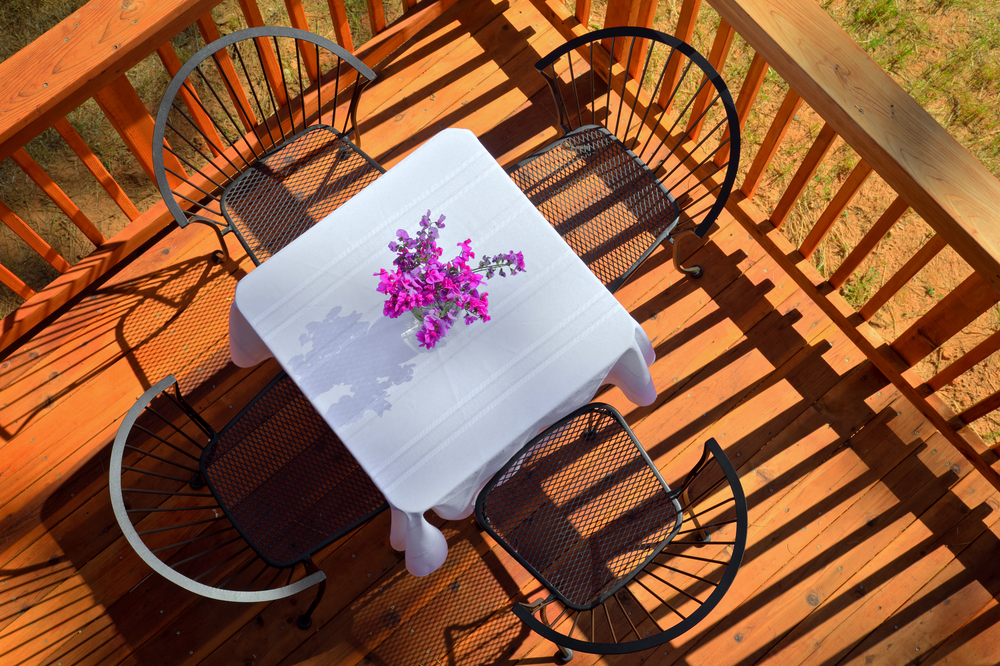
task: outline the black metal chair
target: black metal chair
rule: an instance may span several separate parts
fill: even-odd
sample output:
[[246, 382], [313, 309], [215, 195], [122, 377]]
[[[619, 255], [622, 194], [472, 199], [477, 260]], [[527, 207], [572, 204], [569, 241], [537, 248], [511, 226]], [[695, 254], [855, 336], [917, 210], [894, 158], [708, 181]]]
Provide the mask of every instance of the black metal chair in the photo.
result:
[[563, 136], [512, 167], [509, 173], [518, 186], [613, 293], [664, 240], [674, 244], [674, 266], [695, 278], [703, 275], [700, 267], [681, 268], [675, 236], [689, 230], [702, 240], [726, 204], [737, 173], [740, 151], [740, 126], [731, 94], [717, 71], [696, 49], [672, 36], [646, 28], [618, 27], [596, 31], [569, 41], [535, 64], [547, 81], [555, 100]]
[[223, 235], [232, 230], [257, 266], [379, 176], [385, 170], [362, 150], [356, 115], [361, 91], [375, 76], [371, 69], [335, 43], [307, 31], [278, 27], [263, 27], [238, 31], [206, 45], [184, 64], [167, 88], [157, 114], [153, 142], [153, 161], [157, 183], [166, 205], [182, 228], [192, 221], [207, 224], [217, 232], [222, 249], [216, 258], [228, 257]]
[[290, 379], [282, 372], [220, 431], [216, 431], [182, 398], [175, 378], [170, 375], [145, 392], [125, 416], [114, 441], [110, 469], [111, 500], [116, 519], [130, 545], [153, 570], [184, 589], [212, 599], [253, 603], [284, 598], [318, 584], [317, 595], [297, 624], [305, 630], [325, 590], [325, 574], [312, 562], [312, 555], [388, 507], [384, 498], [340, 441]]
[[[673, 490], [669, 487], [619, 413], [608, 405], [593, 402], [556, 423], [523, 447], [488, 483], [477, 498], [476, 517], [481, 526], [550, 592], [533, 603], [514, 603], [513, 612], [534, 631], [558, 645], [565, 661], [572, 659], [572, 650], [598, 654], [619, 654], [657, 647], [692, 628], [717, 605], [733, 582], [745, 551], [748, 525], [746, 500], [736, 472], [714, 439], [708, 439], [699, 461]], [[546, 611], [550, 605], [562, 609], [551, 622]]]

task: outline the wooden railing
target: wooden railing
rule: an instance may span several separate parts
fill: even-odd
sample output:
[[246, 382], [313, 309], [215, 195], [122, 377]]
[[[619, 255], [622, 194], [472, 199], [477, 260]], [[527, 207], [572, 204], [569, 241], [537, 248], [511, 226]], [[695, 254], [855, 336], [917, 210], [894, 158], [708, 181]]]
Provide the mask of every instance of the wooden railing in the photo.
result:
[[[1000, 391], [954, 412], [938, 393], [1000, 349], [1000, 332], [993, 332], [933, 376], [919, 377], [913, 367], [1000, 301], [1000, 183], [855, 43], [816, 3], [809, 0], [706, 0], [719, 17], [709, 59], [723, 73], [734, 34], [739, 34], [755, 52], [743, 81], [731, 81], [742, 124], [756, 111], [755, 101], [770, 67], [789, 85], [787, 93], [775, 112], [760, 146], [752, 153], [745, 178], [726, 208], [866, 356], [992, 484], [1000, 490], [1000, 475], [992, 465], [997, 461], [1000, 438], [989, 448], [969, 425], [1000, 408]], [[973, 273], [893, 340], [883, 340], [866, 322], [948, 245], [973, 269]], [[837, 292], [910, 208], [936, 233], [856, 311]], [[877, 221], [827, 279], [808, 261], [864, 184], [875, 173], [893, 189], [895, 197], [884, 211], [875, 211]], [[797, 247], [781, 231], [792, 209], [828, 155], [838, 136], [861, 158], [818, 215]], [[825, 123], [774, 206], [766, 206], [755, 195], [797, 113], [804, 103], [817, 112]], [[605, 25], [637, 24], [652, 27], [653, 14], [648, 1], [610, 0]], [[684, 0], [673, 34], [690, 43], [702, 5], [701, 0]], [[556, 2], [547, 3], [567, 20], [566, 37], [585, 31]], [[589, 2], [578, 2], [575, 17], [584, 27], [590, 22]]]
[[[673, 33], [690, 42], [701, 11], [715, 11], [721, 17], [707, 53], [723, 74], [736, 33], [756, 52], [743, 80], [731, 81], [741, 122], [763, 112], [755, 102], [769, 69], [788, 83], [788, 93], [774, 111], [760, 146], [749, 156], [746, 177], [726, 205], [728, 210], [888, 379], [999, 489], [1000, 476], [993, 467], [1000, 444], [990, 447], [967, 425], [1000, 407], [1000, 392], [953, 412], [939, 392], [1000, 348], [1000, 332], [989, 336], [932, 377], [918, 377], [913, 367], [1000, 300], [1000, 184], [850, 39], [812, 0], [706, 0], [683, 0]], [[1, 201], [0, 219], [62, 275], [37, 294], [7, 268], [0, 267], [0, 281], [27, 300], [0, 329], [0, 352], [167, 226], [171, 220], [162, 203], [139, 212], [64, 117], [92, 95], [148, 174], [153, 120], [123, 73], [155, 51], [169, 74], [180, 65], [169, 39], [194, 22], [207, 42], [219, 36], [209, 12], [219, 0], [163, 0], [145, 3], [116, 0], [95, 0], [0, 66], [0, 159], [12, 158], [97, 248], [73, 267]], [[24, 150], [26, 142], [53, 126], [132, 222], [114, 238], [106, 239]], [[947, 245], [957, 252], [975, 272], [892, 340], [884, 341], [866, 322]], [[837, 292], [909, 209], [920, 215], [936, 232], [868, 301], [853, 309]], [[895, 192], [895, 198], [837, 268], [822, 276], [808, 260], [864, 183], [876, 173]], [[839, 136], [860, 159], [796, 247], [781, 232], [787, 218]], [[772, 207], [756, 196], [787, 131], [804, 103], [823, 117], [823, 127]], [[418, 3], [405, 0], [404, 17], [387, 27], [380, 3], [368, 1], [373, 38], [355, 52], [372, 67], [440, 13], [456, 0]], [[573, 15], [560, 0], [535, 0], [567, 39], [587, 32], [591, 21], [589, 0], [578, 0]], [[656, 11], [654, 0], [610, 0], [605, 25], [652, 25]], [[353, 49], [342, 0], [328, 0], [337, 40]], [[301, 0], [286, 0], [292, 25], [308, 29]], [[248, 25], [264, 23], [255, 0], [239, 0]]]
[[[0, 265], [0, 282], [25, 301], [0, 323], [0, 354], [78, 294], [124, 261], [127, 257], [166, 229], [173, 220], [161, 201], [147, 210], [140, 210], [65, 117], [92, 97], [146, 175], [153, 179], [152, 154], [153, 117], [124, 73], [155, 52], [168, 75], [176, 74], [182, 63], [169, 40], [194, 23], [207, 43], [221, 36], [210, 11], [222, 0], [159, 0], [150, 3], [133, 0], [93, 0], [0, 65], [0, 161], [11, 158], [43, 191], [95, 247], [93, 252], [73, 266], [15, 211], [0, 200], [0, 221], [35, 253], [57, 271], [60, 276], [37, 292], [7, 266]], [[25, 145], [52, 126], [130, 221], [125, 229], [108, 239], [30, 155]], [[381, 3], [367, 0], [373, 37], [356, 49], [349, 29], [343, 0], [328, 0], [335, 36], [341, 45], [357, 54], [368, 66], [375, 66], [420, 29], [451, 6], [455, 0], [419, 3], [403, 0], [404, 15], [388, 27]], [[238, 0], [245, 24], [252, 27], [265, 25], [256, 0]], [[310, 29], [301, 0], [284, 0], [292, 27]]]

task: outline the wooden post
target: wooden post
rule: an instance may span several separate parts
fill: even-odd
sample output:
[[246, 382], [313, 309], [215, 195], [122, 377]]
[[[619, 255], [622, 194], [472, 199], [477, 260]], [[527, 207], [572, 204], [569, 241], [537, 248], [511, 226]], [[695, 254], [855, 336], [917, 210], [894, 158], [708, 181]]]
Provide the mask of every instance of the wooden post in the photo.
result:
[[[152, 158], [152, 150], [154, 121], [128, 79], [123, 75], [94, 95], [95, 100], [151, 180], [156, 181]], [[164, 155], [165, 166], [178, 174], [186, 174], [180, 162], [166, 151]]]

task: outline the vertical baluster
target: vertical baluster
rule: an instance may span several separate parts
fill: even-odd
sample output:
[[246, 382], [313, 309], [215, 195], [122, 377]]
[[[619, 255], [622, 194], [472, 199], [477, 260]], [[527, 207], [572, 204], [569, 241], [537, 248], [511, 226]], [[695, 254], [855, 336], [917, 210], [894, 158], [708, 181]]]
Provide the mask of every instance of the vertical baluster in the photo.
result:
[[339, 44], [347, 50], [353, 53], [354, 47], [345, 8], [344, 0], [328, 0], [329, 9], [335, 35]]
[[772, 223], [775, 227], [780, 229], [792, 208], [815, 174], [823, 160], [829, 152], [837, 136], [836, 131], [826, 122], [820, 131], [775, 208], [770, 217]]
[[800, 253], [807, 258], [812, 255], [829, 232], [835, 222], [860, 189], [872, 172], [872, 167], [862, 159], [855, 167], [819, 218], [799, 248]]
[[37, 293], [27, 285], [9, 270], [6, 266], [0, 265], [0, 284], [4, 285], [22, 299], [27, 300], [34, 296]]
[[[278, 106], [285, 106], [287, 102], [280, 85], [281, 81], [280, 66], [270, 44], [266, 38], [260, 37], [254, 40], [258, 49], [264, 74], [269, 84], [270, 91], [278, 101]], [[256, 0], [238, 0], [249, 27], [261, 27], [265, 25], [258, 6]]]
[[868, 320], [896, 293], [911, 279], [936, 255], [946, 246], [946, 241], [939, 235], [935, 235], [924, 244], [913, 257], [905, 263], [903, 267], [894, 274], [859, 311], [863, 319]]
[[[761, 88], [769, 66], [759, 53], [755, 53], [742, 85], [735, 103], [740, 129], [744, 128], [751, 109]], [[715, 160], [716, 165], [721, 166], [727, 161], [729, 154], [728, 143], [727, 147], [717, 153]], [[723, 133], [722, 144], [729, 138], [729, 131], [728, 126]]]
[[[239, 81], [235, 68], [227, 50], [223, 49], [217, 52], [214, 62], [237, 111], [246, 132], [250, 132], [258, 122], [252, 111], [251, 106]], [[222, 38], [210, 14], [203, 14], [197, 21], [203, 37], [208, 44]]]
[[[675, 89], [681, 77], [681, 65], [685, 57], [678, 52], [673, 52], [667, 65], [664, 86], [661, 91], [657, 104], [669, 113], [670, 107], [670, 96]], [[690, 43], [693, 35], [695, 24], [700, 8], [701, 0], [684, 0], [674, 35], [682, 41]]]
[[113, 200], [130, 220], [135, 220], [140, 214], [137, 208], [89, 147], [65, 118], [61, 118], [52, 125]]
[[[309, 26], [303, 7], [302, 0], [285, 0], [285, 4], [288, 11], [291, 23], [294, 28], [306, 31], [309, 31]], [[313, 51], [306, 50], [302, 55], [307, 73], [311, 81], [315, 82], [319, 80], [319, 64]]]
[[[978, 403], [968, 408], [959, 414], [959, 418], [966, 423], [971, 423], [1000, 408], [1000, 391], [997, 391]], [[1000, 440], [991, 447], [991, 450], [996, 451], [1000, 450]]]
[[779, 146], [802, 102], [801, 97], [793, 90], [789, 89], [777, 113], [749, 170], [741, 190], [748, 199], [752, 199], [762, 179], [764, 172], [776, 153]]
[[876, 222], [831, 277], [829, 281], [834, 288], [838, 288], [844, 284], [848, 278], [874, 249], [879, 242], [908, 209], [908, 205], [900, 195], [895, 200]]
[[[93, 96], [95, 100], [152, 181], [156, 180], [153, 168], [152, 155], [152, 142], [154, 123], [144, 104], [127, 78], [123, 74]], [[165, 165], [177, 174], [186, 174], [179, 161], [172, 155], [164, 155]]]
[[0, 220], [13, 232], [48, 263], [60, 273], [64, 273], [70, 269], [71, 265], [53, 248], [4, 203], [0, 200]]
[[[723, 18], [720, 22], [709, 57], [710, 62], [720, 74], [722, 73], [736, 32]], [[714, 91], [713, 86], [704, 86], [695, 101], [686, 131], [693, 141], [698, 141], [705, 119], [704, 112], [709, 105], [710, 97]], [[708, 77], [703, 77], [703, 85]]]
[[382, 0], [366, 0], [368, 11], [370, 24], [373, 36], [382, 32], [386, 26], [386, 20]]
[[949, 384], [962, 374], [981, 362], [1000, 349], [1000, 329], [988, 337], [936, 375], [929, 379], [926, 383], [932, 390], [936, 391]]
[[978, 273], [974, 272], [894, 340], [890, 345], [911, 367], [935, 350], [977, 318], [1000, 300], [1000, 294], [989, 285]]
[[104, 242], [104, 237], [88, 218], [70, 198], [33, 159], [24, 149], [20, 148], [12, 154], [12, 158], [18, 165], [43, 191], [95, 246], [101, 246]]

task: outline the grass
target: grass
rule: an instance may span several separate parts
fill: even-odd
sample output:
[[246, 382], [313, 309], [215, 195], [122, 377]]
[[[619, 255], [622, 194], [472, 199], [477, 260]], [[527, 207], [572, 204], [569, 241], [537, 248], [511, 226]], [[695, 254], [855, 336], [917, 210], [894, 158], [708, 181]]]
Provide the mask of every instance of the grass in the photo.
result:
[[880, 281], [880, 276], [875, 268], [870, 268], [866, 271], [854, 276], [841, 288], [840, 293], [851, 306], [857, 311], [868, 301], [875, 292]]
[[[124, 228], [129, 220], [112, 201], [55, 131], [49, 128], [24, 147], [107, 238]], [[70, 263], [74, 264], [91, 252], [94, 247], [11, 159], [0, 163], [0, 198]], [[70, 122], [141, 211], [159, 201], [159, 193], [92, 99], [66, 115]], [[0, 0], [0, 61], [5, 60], [85, 4], [87, 0]], [[0, 224], [0, 264], [10, 269], [37, 292], [59, 274], [5, 226]], [[170, 78], [155, 53], [128, 71], [127, 76], [150, 112], [154, 114]], [[304, 0], [305, 13], [311, 30], [336, 41], [326, 0]], [[365, 0], [347, 0], [348, 16], [355, 47], [363, 44], [371, 35]], [[225, 0], [211, 12], [223, 35], [246, 27], [238, 0]], [[196, 26], [190, 26], [172, 39], [171, 43], [183, 62], [205, 43]], [[291, 25], [283, 0], [256, 0], [267, 24]], [[11, 312], [23, 301], [4, 286], [0, 286], [0, 318]], [[386, 8], [387, 21], [391, 22], [401, 14], [401, 3]]]

